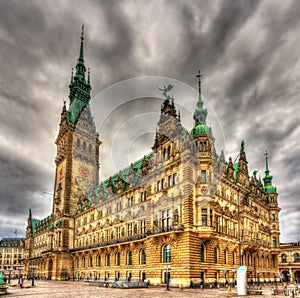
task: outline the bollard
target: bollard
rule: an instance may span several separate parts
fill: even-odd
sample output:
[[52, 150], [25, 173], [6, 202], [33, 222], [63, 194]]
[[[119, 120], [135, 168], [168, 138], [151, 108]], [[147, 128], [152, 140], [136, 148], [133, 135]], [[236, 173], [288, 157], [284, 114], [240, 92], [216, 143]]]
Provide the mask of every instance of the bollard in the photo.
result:
[[231, 292], [231, 286], [229, 284], [228, 288], [228, 292]]
[[184, 285], [180, 284], [180, 290], [183, 290], [183, 286]]

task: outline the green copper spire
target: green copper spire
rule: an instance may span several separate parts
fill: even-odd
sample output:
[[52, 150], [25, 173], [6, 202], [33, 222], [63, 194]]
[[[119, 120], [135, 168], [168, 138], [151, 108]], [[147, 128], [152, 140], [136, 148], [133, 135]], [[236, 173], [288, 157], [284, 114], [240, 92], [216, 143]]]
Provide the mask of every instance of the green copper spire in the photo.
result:
[[90, 73], [88, 70], [88, 74], [87, 81], [85, 76], [86, 68], [84, 62], [84, 53], [83, 49], [84, 33], [84, 25], [82, 25], [82, 29], [80, 39], [81, 40], [79, 56], [76, 66], [76, 72], [73, 77], [73, 69], [72, 71], [71, 78], [69, 86], [70, 91], [69, 96], [70, 100], [70, 104], [67, 116], [68, 116], [68, 121], [74, 123], [78, 120], [80, 115], [83, 110], [89, 103], [91, 97], [90, 94], [91, 89], [90, 82]]
[[86, 69], [84, 63], [83, 49], [84, 33], [84, 25], [82, 25], [82, 30], [80, 38], [81, 40], [80, 51], [78, 61], [77, 59], [76, 72], [75, 77], [77, 77], [85, 82], [85, 75]]
[[275, 193], [276, 191], [276, 187], [273, 186], [272, 183], [273, 176], [270, 175], [270, 173], [268, 165], [268, 153], [267, 150], [265, 154], [266, 158], [266, 166], [265, 175], [263, 179], [264, 183], [264, 189], [266, 193]]
[[202, 99], [201, 88], [201, 78], [202, 74], [198, 70], [198, 75], [196, 76], [198, 79], [198, 98], [197, 105], [196, 109], [194, 113], [195, 126], [197, 126], [199, 124], [206, 124], [207, 113], [207, 109], [203, 107], [204, 103]]
[[193, 137], [200, 134], [207, 134], [212, 135], [212, 133], [211, 128], [206, 125], [206, 121], [207, 115], [208, 113], [206, 108], [204, 108], [204, 103], [202, 99], [201, 86], [201, 77], [202, 75], [200, 71], [198, 71], [198, 75], [196, 75], [196, 78], [198, 78], [198, 99], [196, 108], [193, 117], [195, 122], [194, 127], [191, 132], [191, 133]]

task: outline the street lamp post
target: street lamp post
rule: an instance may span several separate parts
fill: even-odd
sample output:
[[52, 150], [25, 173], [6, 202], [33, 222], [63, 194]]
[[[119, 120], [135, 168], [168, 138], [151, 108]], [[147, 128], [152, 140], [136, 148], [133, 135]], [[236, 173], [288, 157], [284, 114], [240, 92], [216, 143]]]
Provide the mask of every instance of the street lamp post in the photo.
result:
[[21, 266], [19, 267], [17, 267], [18, 272], [19, 270], [18, 275], [18, 285], [20, 285], [20, 281], [21, 271], [25, 268]]
[[13, 267], [12, 267], [8, 269], [9, 273], [9, 278], [8, 282], [10, 285], [11, 277], [11, 272], [14, 270]]
[[165, 271], [166, 286], [166, 290], [170, 290], [169, 286], [170, 278], [170, 272], [171, 266], [167, 265], [169, 266], [164, 266], [164, 268], [166, 272]]
[[35, 279], [34, 272], [36, 268], [37, 270], [38, 266], [35, 265], [28, 266], [30, 267], [28, 268], [32, 269], [32, 286], [34, 286], [34, 277]]

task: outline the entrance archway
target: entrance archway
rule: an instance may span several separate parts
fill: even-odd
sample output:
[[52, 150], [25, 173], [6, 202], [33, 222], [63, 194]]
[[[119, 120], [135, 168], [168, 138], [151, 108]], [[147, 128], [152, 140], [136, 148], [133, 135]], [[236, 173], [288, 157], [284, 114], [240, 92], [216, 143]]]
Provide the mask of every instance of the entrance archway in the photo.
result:
[[294, 272], [294, 281], [297, 281], [295, 282], [300, 283], [300, 270], [298, 270]]
[[281, 274], [281, 278], [282, 282], [290, 282], [290, 276], [289, 271], [282, 271]]

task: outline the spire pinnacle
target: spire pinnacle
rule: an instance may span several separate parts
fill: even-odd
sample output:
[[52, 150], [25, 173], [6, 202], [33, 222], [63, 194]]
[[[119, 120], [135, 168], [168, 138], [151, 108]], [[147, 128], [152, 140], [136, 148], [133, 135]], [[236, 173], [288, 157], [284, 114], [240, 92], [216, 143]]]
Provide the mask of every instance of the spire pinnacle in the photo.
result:
[[268, 160], [268, 154], [267, 149], [265, 153], [264, 156], [265, 154], [265, 158], [266, 162], [265, 160], [266, 164], [266, 172], [265, 170], [266, 175], [269, 175]]
[[81, 38], [80, 36], [80, 38], [83, 43], [84, 37], [84, 24], [82, 24]]
[[81, 42], [80, 47], [80, 51], [78, 61], [77, 59], [76, 72], [75, 77], [76, 77], [84, 81], [85, 81], [85, 75], [86, 69], [84, 63], [84, 53], [83, 49], [84, 33], [84, 25], [82, 25], [82, 29], [80, 37]]
[[207, 109], [203, 107], [204, 104], [202, 99], [201, 86], [201, 79], [202, 75], [199, 69], [197, 76], [196, 74], [196, 78], [198, 79], [198, 98], [197, 105], [196, 109], [194, 113], [195, 127], [199, 124], [206, 124], [207, 113]]
[[90, 84], [90, 68], [88, 68], [88, 76], [87, 83]]
[[201, 99], [201, 79], [202, 75], [200, 70], [198, 70], [198, 75], [196, 75], [196, 78], [198, 78], [198, 88], [199, 98], [199, 102]]
[[264, 155], [265, 155], [266, 159], [266, 164], [265, 175], [263, 179], [264, 183], [264, 188], [267, 193], [271, 193], [276, 192], [276, 187], [273, 186], [272, 183], [273, 176], [270, 175], [270, 173], [268, 165], [268, 152], [266, 151]]

